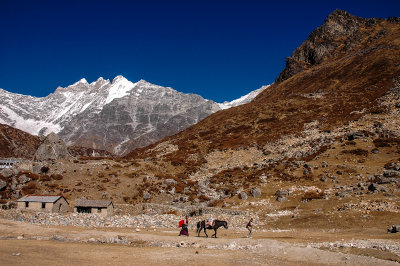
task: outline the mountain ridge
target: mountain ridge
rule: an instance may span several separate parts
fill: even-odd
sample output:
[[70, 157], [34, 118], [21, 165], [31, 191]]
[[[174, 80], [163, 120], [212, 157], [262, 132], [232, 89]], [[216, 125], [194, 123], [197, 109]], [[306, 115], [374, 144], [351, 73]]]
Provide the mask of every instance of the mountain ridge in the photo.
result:
[[[105, 150], [120, 155], [128, 152], [134, 148], [145, 146], [165, 136], [176, 133], [201, 120], [207, 116], [221, 109], [219, 105], [211, 100], [207, 100], [196, 94], [189, 94], [181, 93], [169, 87], [165, 87], [153, 84], [142, 79], [134, 83], [119, 74], [111, 81], [101, 77], [90, 83], [84, 78], [65, 88], [59, 87], [52, 93], [45, 97], [37, 97], [19, 94], [14, 94], [1, 89], [0, 122], [25, 131], [34, 135], [46, 135], [52, 132], [59, 134], [69, 145], [75, 145], [89, 148]], [[257, 93], [253, 94], [235, 105], [247, 102], [254, 98]]]

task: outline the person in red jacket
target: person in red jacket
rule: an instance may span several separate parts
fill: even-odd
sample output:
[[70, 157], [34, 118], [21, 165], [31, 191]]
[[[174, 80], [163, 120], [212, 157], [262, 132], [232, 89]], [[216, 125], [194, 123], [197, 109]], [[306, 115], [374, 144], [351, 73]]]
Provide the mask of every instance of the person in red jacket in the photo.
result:
[[180, 223], [181, 230], [179, 234], [179, 236], [184, 235], [189, 236], [188, 227], [188, 216], [185, 216], [185, 220], [182, 221], [184, 221], [181, 225]]

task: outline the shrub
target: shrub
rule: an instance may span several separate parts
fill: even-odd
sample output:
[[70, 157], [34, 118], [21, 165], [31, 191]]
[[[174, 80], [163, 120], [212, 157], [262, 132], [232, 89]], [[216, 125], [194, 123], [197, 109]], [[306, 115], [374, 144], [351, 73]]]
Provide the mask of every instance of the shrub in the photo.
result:
[[341, 153], [348, 154], [352, 154], [360, 156], [368, 156], [368, 152], [367, 150], [359, 149], [355, 149], [351, 150], [345, 150]]
[[51, 181], [51, 177], [47, 175], [44, 175], [40, 176], [40, 181]]
[[308, 191], [310, 192], [306, 192], [302, 197], [302, 201], [306, 201], [304, 202], [310, 201], [314, 199], [323, 199], [325, 195], [324, 191], [319, 193], [315, 191]]
[[48, 166], [45, 166], [41, 167], [40, 171], [43, 173], [47, 173], [48, 172], [50, 168]]
[[394, 138], [377, 138], [379, 139], [375, 139], [373, 142], [376, 147], [390, 147], [394, 144], [400, 145], [400, 139]]
[[62, 180], [63, 178], [63, 176], [59, 174], [52, 174], [51, 177], [53, 180]]
[[59, 188], [58, 184], [48, 184], [48, 187], [54, 189]]
[[196, 194], [191, 194], [189, 197], [189, 201], [193, 201], [197, 198]]
[[37, 180], [41, 177], [39, 175], [31, 173], [32, 172], [28, 172], [22, 171], [23, 172], [19, 172], [17, 176], [18, 177], [22, 175], [25, 175], [32, 180]]
[[223, 200], [215, 200], [211, 201], [208, 205], [208, 207], [216, 207], [221, 204], [222, 204]]
[[26, 194], [34, 194], [37, 188], [36, 184], [31, 182], [29, 183], [25, 186], [22, 189], [22, 191]]
[[211, 199], [210, 198], [203, 194], [199, 196], [199, 200], [203, 202], [203, 201], [207, 201]]

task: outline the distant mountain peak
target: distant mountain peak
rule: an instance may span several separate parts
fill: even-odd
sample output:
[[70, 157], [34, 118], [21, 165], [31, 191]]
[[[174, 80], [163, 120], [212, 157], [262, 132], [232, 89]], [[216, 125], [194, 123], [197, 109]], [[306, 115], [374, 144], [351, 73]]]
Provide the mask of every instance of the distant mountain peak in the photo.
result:
[[88, 85], [88, 83], [86, 79], [84, 78], [81, 79], [77, 82], [70, 86], [75, 86], [81, 84]]
[[[111, 82], [101, 77], [89, 84], [84, 78], [65, 88], [59, 87], [56, 92], [41, 98], [19, 95], [0, 90], [0, 122], [20, 129], [35, 135], [46, 135], [52, 131], [58, 134], [69, 145], [76, 145], [90, 148], [103, 149], [118, 154], [129, 152], [133, 148], [145, 146], [158, 140], [165, 136], [174, 134], [198, 122], [211, 114], [222, 109], [217, 103], [205, 99], [199, 95], [182, 93], [171, 88], [156, 85], [142, 79], [134, 83], [119, 74]], [[255, 91], [238, 100], [226, 104], [223, 109], [228, 108], [249, 102], [259, 93]]]

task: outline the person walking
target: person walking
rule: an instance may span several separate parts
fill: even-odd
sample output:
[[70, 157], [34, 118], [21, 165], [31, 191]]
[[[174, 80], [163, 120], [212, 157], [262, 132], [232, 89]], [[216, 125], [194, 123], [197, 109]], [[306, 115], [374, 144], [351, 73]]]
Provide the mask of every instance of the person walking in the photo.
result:
[[252, 217], [246, 225], [246, 227], [249, 231], [249, 235], [246, 237], [251, 238], [252, 238], [253, 226], [253, 219]]
[[180, 226], [181, 228], [181, 232], [180, 230], [179, 236], [184, 235], [189, 236], [188, 225], [188, 217], [186, 214], [185, 218], [186, 219], [182, 221], [184, 221]]

